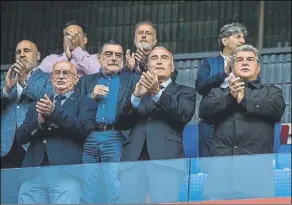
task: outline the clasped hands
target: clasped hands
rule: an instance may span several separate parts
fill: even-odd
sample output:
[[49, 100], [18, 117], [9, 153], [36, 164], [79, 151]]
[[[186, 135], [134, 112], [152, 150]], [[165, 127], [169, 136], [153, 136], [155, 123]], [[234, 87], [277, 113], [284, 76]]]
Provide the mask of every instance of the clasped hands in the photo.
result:
[[158, 80], [158, 77], [156, 73], [152, 71], [146, 71], [148, 72], [143, 72], [139, 81], [136, 85], [133, 95], [140, 98], [148, 93], [150, 93], [153, 95], [157, 94], [160, 90], [160, 84]]
[[233, 73], [230, 73], [228, 77], [230, 92], [232, 96], [236, 99], [238, 104], [241, 102], [244, 96], [244, 91], [245, 87], [244, 86], [244, 82], [241, 81], [240, 77], [235, 77]]
[[38, 122], [41, 124], [45, 123], [47, 118], [48, 117], [50, 116], [54, 109], [54, 105], [53, 103], [47, 95], [45, 93], [44, 97], [39, 100], [36, 105], [36, 110], [38, 114]]

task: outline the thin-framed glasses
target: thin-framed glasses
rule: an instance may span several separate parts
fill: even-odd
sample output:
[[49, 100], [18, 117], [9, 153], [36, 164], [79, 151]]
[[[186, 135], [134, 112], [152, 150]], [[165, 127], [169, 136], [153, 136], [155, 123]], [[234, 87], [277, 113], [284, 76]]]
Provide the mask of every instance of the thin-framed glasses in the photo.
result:
[[56, 70], [52, 72], [52, 75], [56, 78], [60, 77], [61, 75], [62, 74], [64, 78], [67, 78], [72, 76], [73, 75], [77, 75], [71, 72], [72, 71], [67, 70], [59, 71], [61, 70]]

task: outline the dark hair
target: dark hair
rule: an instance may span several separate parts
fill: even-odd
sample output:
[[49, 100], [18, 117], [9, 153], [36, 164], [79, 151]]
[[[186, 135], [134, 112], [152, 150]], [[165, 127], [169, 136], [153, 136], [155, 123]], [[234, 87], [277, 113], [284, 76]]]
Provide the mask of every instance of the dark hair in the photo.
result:
[[77, 25], [77, 26], [81, 27], [83, 33], [86, 37], [87, 31], [86, 33], [86, 29], [84, 25], [79, 23], [75, 20], [71, 20], [73, 21], [66, 22], [64, 26], [63, 30], [69, 26], [73, 25]]
[[105, 45], [118, 45], [122, 47], [123, 50], [123, 48], [122, 44], [118, 41], [114, 39], [110, 39], [106, 41], [100, 46], [99, 50], [99, 54], [101, 54], [103, 50]]
[[135, 26], [135, 30], [141, 25], [146, 24], [151, 25], [155, 30], [156, 32], [157, 29], [155, 25], [155, 24], [150, 21], [140, 21], [142, 22], [138, 22]]

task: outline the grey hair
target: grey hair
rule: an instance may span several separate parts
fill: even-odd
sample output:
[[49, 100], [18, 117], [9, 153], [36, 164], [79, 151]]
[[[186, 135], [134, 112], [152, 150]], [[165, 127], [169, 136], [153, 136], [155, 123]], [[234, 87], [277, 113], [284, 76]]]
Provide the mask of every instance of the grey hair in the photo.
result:
[[242, 24], [241, 23], [237, 23], [233, 22], [234, 23], [227, 24], [223, 26], [220, 30], [220, 33], [218, 37], [218, 42], [220, 51], [222, 51], [224, 47], [222, 40], [225, 37], [229, 37], [235, 34], [241, 33], [241, 32], [245, 35], [243, 36], [247, 36], [248, 34], [247, 28]]
[[159, 48], [160, 48], [164, 49], [168, 51], [171, 57], [172, 63], [173, 68], [175, 69], [175, 64], [173, 55], [168, 48], [167, 48], [163, 46], [155, 46], [152, 50], [148, 55], [147, 58], [148, 58], [147, 61], [147, 68], [149, 68], [149, 61], [150, 55], [154, 49]]
[[256, 60], [259, 66], [261, 65], [261, 56], [259, 51], [257, 50], [259, 49], [257, 49], [251, 45], [243, 45], [239, 47], [233, 52], [231, 59], [231, 66], [233, 69], [236, 55], [239, 51], [249, 51], [253, 52], [256, 56]]

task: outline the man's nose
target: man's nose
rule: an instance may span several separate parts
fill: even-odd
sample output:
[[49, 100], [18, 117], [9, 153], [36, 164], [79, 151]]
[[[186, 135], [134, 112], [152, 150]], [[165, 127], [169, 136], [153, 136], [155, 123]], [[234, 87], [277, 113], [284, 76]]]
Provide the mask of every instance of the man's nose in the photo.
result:
[[24, 50], [21, 50], [20, 55], [21, 57], [25, 57], [25, 53]]
[[245, 40], [242, 36], [239, 40], [239, 41], [242, 45], [245, 44]]

